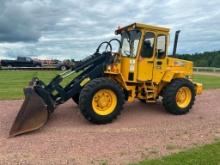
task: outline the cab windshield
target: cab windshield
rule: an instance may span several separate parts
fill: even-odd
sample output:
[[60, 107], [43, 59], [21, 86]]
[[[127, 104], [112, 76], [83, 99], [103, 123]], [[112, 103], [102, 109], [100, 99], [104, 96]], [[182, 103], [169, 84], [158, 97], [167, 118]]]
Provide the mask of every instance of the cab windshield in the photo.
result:
[[123, 56], [132, 57], [136, 57], [137, 52], [138, 48], [139, 40], [140, 42], [141, 32], [138, 30], [132, 30], [130, 31], [126, 31], [121, 33], [121, 38], [122, 46], [121, 51]]

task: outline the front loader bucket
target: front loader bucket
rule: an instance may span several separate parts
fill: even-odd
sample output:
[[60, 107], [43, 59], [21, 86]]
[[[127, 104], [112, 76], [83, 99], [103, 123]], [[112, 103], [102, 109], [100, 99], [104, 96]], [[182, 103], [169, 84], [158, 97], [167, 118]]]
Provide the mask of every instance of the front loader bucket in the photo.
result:
[[9, 135], [11, 137], [36, 130], [44, 126], [48, 119], [49, 114], [48, 113], [47, 106], [43, 100], [35, 91], [32, 86], [30, 86], [24, 89], [25, 99], [23, 103], [11, 128]]

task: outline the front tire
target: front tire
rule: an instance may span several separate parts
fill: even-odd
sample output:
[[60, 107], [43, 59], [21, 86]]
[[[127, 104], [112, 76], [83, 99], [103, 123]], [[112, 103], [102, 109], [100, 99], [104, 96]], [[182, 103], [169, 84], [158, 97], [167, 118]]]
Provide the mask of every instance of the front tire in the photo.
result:
[[171, 113], [177, 115], [187, 114], [192, 107], [194, 103], [195, 99], [195, 89], [193, 83], [187, 79], [181, 78], [176, 79], [172, 80], [172, 82], [166, 86], [163, 92], [163, 104], [166, 110]]
[[80, 93], [78, 93], [76, 94], [72, 97], [72, 99], [78, 106], [79, 102], [79, 99]]
[[124, 103], [124, 94], [122, 89], [116, 82], [109, 78], [97, 78], [88, 83], [82, 90], [80, 94], [79, 102], [79, 106], [82, 114], [87, 120], [93, 123], [100, 124], [110, 123], [113, 120], [117, 118], [121, 111]]

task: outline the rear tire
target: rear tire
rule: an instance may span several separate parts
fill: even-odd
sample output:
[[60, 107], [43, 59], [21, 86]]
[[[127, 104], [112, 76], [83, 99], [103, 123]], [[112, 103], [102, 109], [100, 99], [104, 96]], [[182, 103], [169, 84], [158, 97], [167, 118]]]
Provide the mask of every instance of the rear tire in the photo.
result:
[[177, 115], [187, 114], [192, 107], [194, 103], [195, 99], [195, 89], [193, 83], [187, 79], [181, 78], [176, 79], [172, 80], [172, 82], [166, 86], [163, 92], [163, 105], [167, 111], [171, 113]]
[[113, 120], [117, 118], [121, 111], [125, 100], [123, 91], [122, 89], [116, 82], [109, 78], [97, 78], [88, 83], [82, 90], [80, 94], [79, 101], [79, 105], [82, 115], [89, 121], [93, 123], [100, 124], [110, 123]]

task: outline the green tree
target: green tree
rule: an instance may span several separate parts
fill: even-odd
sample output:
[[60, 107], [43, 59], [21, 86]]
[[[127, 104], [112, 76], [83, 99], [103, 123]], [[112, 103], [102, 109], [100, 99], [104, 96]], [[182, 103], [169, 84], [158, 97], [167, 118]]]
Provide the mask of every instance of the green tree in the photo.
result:
[[179, 55], [177, 56], [178, 58], [187, 60], [192, 61], [194, 62], [194, 66], [205, 67], [219, 67], [220, 69], [220, 51], [211, 51], [209, 52], [197, 53], [191, 54], [187, 54], [183, 55], [185, 54]]

